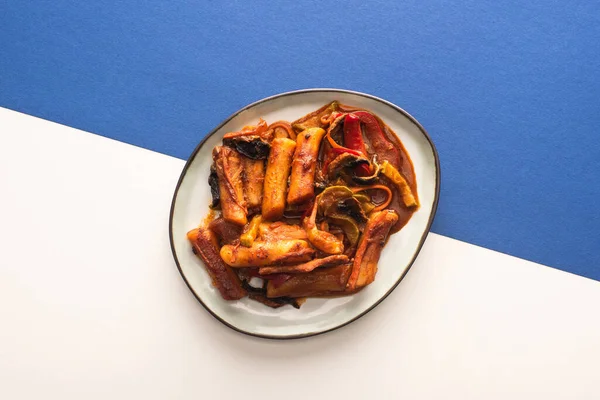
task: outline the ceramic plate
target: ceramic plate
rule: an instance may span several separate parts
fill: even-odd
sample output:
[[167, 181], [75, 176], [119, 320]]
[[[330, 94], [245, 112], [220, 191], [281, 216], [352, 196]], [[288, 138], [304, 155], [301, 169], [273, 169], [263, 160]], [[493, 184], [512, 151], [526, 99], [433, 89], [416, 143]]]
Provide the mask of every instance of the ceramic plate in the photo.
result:
[[[389, 102], [367, 94], [334, 89], [310, 89], [281, 94], [258, 101], [240, 110], [219, 125], [200, 142], [185, 165], [174, 194], [171, 209], [169, 230], [172, 250], [176, 263], [183, 278], [194, 295], [207, 310], [220, 321], [239, 332], [261, 337], [278, 339], [307, 337], [339, 328], [357, 319], [372, 309], [390, 294], [406, 274], [417, 256], [428, 232], [437, 207], [440, 181], [439, 159], [432, 141], [421, 125], [403, 109]], [[225, 133], [241, 129], [245, 125], [255, 124], [261, 117], [268, 122], [283, 120], [293, 121], [319, 108], [333, 100], [372, 111], [378, 115], [398, 136], [403, 143], [413, 162], [421, 206], [402, 230], [391, 236], [381, 255], [375, 281], [356, 295], [329, 299], [310, 298], [299, 310], [289, 306], [273, 309], [246, 298], [239, 301], [225, 301], [211, 284], [211, 280], [202, 263], [192, 252], [185, 234], [198, 225], [208, 212], [211, 196], [207, 181], [212, 160], [211, 153], [213, 147], [220, 144]]]

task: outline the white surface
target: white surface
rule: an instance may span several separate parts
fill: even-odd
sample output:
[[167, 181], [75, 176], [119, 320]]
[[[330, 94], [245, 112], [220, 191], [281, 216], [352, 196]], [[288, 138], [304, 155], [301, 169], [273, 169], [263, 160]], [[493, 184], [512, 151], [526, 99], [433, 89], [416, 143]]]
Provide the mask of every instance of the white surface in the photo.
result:
[[[418, 126], [405, 115], [386, 103], [358, 94], [336, 92], [326, 90], [290, 94], [269, 99], [242, 112], [229, 121], [205, 142], [190, 165], [178, 192], [173, 221], [173, 239], [181, 268], [192, 288], [210, 309], [230, 324], [246, 332], [274, 337], [295, 337], [327, 331], [349, 322], [362, 314], [383, 298], [399, 280], [409, 266], [427, 229], [436, 193], [436, 167], [434, 153], [430, 143]], [[382, 253], [375, 281], [358, 294], [330, 299], [311, 298], [298, 310], [288, 307], [271, 309], [255, 301], [246, 298], [236, 302], [225, 302], [218, 291], [211, 284], [211, 280], [201, 262], [190, 250], [190, 245], [185, 233], [197, 226], [207, 215], [211, 198], [208, 182], [209, 169], [212, 163], [212, 148], [221, 144], [222, 138], [228, 132], [240, 130], [243, 126], [257, 124], [259, 116], [269, 123], [280, 120], [293, 121], [335, 100], [347, 105], [364, 108], [375, 112], [401, 139], [413, 162], [421, 206], [402, 230], [391, 236]]]
[[199, 305], [182, 280], [171, 257], [167, 233], [168, 210], [173, 189], [184, 162], [175, 159], [6, 110], [0, 109], [0, 244], [0, 399], [187, 399], [234, 398], [287, 399], [335, 398], [354, 399], [600, 399], [598, 376], [600, 369], [600, 283], [432, 234], [413, 268], [394, 293], [367, 316], [338, 331], [307, 339], [280, 342], [246, 337], [220, 324]]

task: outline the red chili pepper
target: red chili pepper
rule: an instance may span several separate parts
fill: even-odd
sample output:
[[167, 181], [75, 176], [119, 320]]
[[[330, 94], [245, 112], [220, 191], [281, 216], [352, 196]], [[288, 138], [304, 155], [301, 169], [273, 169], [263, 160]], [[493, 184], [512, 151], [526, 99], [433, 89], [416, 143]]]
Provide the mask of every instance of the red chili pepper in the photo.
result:
[[[357, 116], [352, 113], [344, 115], [344, 131], [343, 135], [344, 147], [336, 143], [331, 143], [332, 137], [327, 137], [332, 145], [326, 154], [324, 166], [325, 172], [327, 169], [329, 164], [335, 156], [346, 153], [349, 153], [357, 156], [368, 157], [365, 144], [362, 136], [361, 121], [358, 116]], [[359, 176], [367, 176], [371, 175], [371, 169], [369, 165], [361, 164], [355, 168], [354, 173]], [[334, 112], [332, 115], [333, 116], [332, 121], [343, 115], [343, 114]]]
[[[366, 147], [363, 139], [360, 119], [356, 114], [351, 113], [346, 115], [344, 122], [344, 143], [347, 148], [359, 152], [361, 156], [367, 157]], [[369, 165], [365, 164], [361, 164], [354, 169], [357, 176], [367, 176], [371, 175], [371, 169]]]
[[356, 111], [352, 113], [361, 120], [360, 121], [364, 124], [364, 135], [368, 138], [371, 145], [373, 153], [377, 155], [378, 160], [382, 161], [386, 160], [395, 166], [399, 166], [400, 162], [400, 156], [397, 149], [386, 137], [378, 121], [373, 114], [365, 111]]
[[358, 151], [362, 153], [362, 155], [366, 155], [366, 149], [362, 135], [361, 124], [359, 117], [351, 113], [345, 116], [344, 123], [344, 144], [347, 148]]

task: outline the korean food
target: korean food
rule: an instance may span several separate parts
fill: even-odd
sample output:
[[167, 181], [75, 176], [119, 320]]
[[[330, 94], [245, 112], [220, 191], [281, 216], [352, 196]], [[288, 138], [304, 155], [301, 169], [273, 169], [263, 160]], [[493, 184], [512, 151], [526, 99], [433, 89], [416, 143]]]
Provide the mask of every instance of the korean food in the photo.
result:
[[403, 228], [420, 206], [414, 169], [410, 157], [396, 134], [374, 113], [334, 101], [295, 121], [276, 121], [269, 123], [261, 119], [256, 124], [225, 134], [221, 144], [212, 150], [212, 162], [207, 188], [213, 197], [205, 219], [187, 234], [192, 250], [202, 261], [215, 287], [225, 300], [237, 300], [247, 297], [273, 308], [289, 305], [298, 308], [309, 297], [325, 297], [351, 295], [371, 284], [376, 278], [380, 255], [389, 237]]

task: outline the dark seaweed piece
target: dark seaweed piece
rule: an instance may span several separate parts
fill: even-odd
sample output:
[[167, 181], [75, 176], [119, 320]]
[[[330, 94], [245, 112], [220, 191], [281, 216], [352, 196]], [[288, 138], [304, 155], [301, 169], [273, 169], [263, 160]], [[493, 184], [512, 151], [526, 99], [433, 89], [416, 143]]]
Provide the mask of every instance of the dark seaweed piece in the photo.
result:
[[211, 166], [208, 181], [211, 190], [212, 200], [211, 205], [210, 203], [210, 208], [214, 209], [218, 207], [220, 203], [219, 181], [216, 169], [214, 162]]
[[288, 297], [268, 298], [266, 295], [266, 288], [256, 288], [248, 284], [247, 280], [242, 280], [242, 286], [248, 293], [250, 298], [272, 308], [278, 308], [288, 304], [293, 306], [294, 308], [299, 309], [302, 304], [297, 300], [299, 299]]
[[347, 198], [337, 203], [337, 207], [340, 212], [347, 215], [351, 217], [357, 221], [363, 223], [367, 221], [367, 217], [359, 201], [356, 198], [352, 197], [351, 198]]
[[354, 169], [356, 167], [360, 165], [368, 165], [370, 164], [369, 160], [364, 157], [347, 152], [341, 154], [332, 161], [331, 162], [328, 167], [328, 179], [333, 180], [342, 174], [346, 168]]
[[237, 136], [223, 139], [223, 144], [236, 150], [243, 155], [254, 160], [267, 159], [270, 151], [270, 144], [258, 136]]

